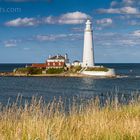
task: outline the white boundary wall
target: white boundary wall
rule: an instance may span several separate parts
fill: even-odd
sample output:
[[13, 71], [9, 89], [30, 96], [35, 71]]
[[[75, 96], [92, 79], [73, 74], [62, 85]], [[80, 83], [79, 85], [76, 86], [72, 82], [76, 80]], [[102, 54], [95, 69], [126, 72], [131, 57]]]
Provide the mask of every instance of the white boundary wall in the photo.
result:
[[113, 69], [108, 69], [108, 71], [107, 72], [103, 71], [82, 71], [81, 74], [93, 76], [115, 76], [115, 70]]

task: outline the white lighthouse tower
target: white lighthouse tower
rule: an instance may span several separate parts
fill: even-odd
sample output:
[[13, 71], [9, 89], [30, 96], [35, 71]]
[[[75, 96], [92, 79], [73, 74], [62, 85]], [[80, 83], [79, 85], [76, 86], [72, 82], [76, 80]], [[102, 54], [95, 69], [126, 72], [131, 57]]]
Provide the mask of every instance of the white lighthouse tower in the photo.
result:
[[114, 69], [105, 67], [103, 66], [95, 66], [94, 63], [94, 58], [93, 43], [93, 35], [92, 24], [90, 20], [87, 20], [86, 22], [86, 26], [84, 34], [84, 43], [83, 56], [83, 60], [82, 67], [83, 67], [80, 71], [80, 73], [84, 75], [95, 76], [108, 77], [112, 77], [116, 76], [115, 71]]
[[83, 57], [83, 62], [82, 67], [93, 67], [94, 65], [94, 61], [93, 46], [93, 35], [92, 24], [90, 20], [87, 20], [86, 25], [85, 31], [84, 34], [84, 42]]

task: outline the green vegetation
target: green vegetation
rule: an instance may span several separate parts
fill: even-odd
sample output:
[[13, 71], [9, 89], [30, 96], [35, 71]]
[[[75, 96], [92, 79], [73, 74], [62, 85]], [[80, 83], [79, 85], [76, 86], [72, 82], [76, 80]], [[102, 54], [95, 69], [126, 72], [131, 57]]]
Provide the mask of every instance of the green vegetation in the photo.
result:
[[108, 68], [104, 67], [96, 67], [90, 68], [90, 67], [85, 70], [87, 71], [102, 71], [107, 72], [108, 70]]
[[50, 68], [45, 72], [48, 74], [60, 74], [64, 72], [64, 68]]
[[82, 67], [80, 66], [71, 66], [69, 70], [70, 73], [76, 73], [82, 69]]
[[89, 101], [88, 104], [84, 105], [81, 104], [79, 108], [77, 106], [75, 102], [67, 115], [64, 110], [65, 106], [61, 100], [57, 103], [55, 101], [46, 105], [41, 99], [38, 101], [33, 98], [30, 105], [26, 103], [24, 106], [17, 106], [17, 102], [11, 106], [1, 107], [0, 118], [0, 139], [3, 140], [140, 140], [140, 102], [133, 102], [128, 105], [119, 105], [116, 103], [112, 103], [112, 105], [107, 105], [106, 107], [100, 108], [97, 101]]
[[26, 75], [30, 74], [28, 75], [38, 74], [42, 74], [42, 69], [38, 68], [28, 67], [26, 68], [17, 68], [15, 72], [15, 73], [22, 74], [28, 74]]
[[[42, 71], [46, 69], [37, 68], [29, 67], [26, 68], [19, 68], [15, 70], [15, 73], [20, 74], [34, 75], [37, 74], [42, 74]], [[46, 70], [46, 73], [49, 74], [60, 74], [64, 72], [64, 68], [48, 68], [50, 69]]]

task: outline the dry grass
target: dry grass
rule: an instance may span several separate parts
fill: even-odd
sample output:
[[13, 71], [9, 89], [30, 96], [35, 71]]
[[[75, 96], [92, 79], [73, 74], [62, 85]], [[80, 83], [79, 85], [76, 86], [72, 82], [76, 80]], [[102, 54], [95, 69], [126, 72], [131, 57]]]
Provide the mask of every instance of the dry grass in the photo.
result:
[[17, 102], [11, 106], [1, 107], [0, 118], [0, 140], [140, 140], [140, 102], [130, 103], [129, 105], [125, 105], [121, 106], [116, 103], [110, 105], [105, 106], [107, 107], [100, 108], [97, 101], [91, 101], [86, 105], [81, 105], [77, 107], [76, 103], [74, 102], [70, 109], [69, 113], [65, 113], [63, 104], [60, 100], [57, 104], [56, 101], [49, 104], [45, 104], [41, 99], [38, 102], [34, 97], [30, 105], [26, 102], [24, 106], [17, 106]]

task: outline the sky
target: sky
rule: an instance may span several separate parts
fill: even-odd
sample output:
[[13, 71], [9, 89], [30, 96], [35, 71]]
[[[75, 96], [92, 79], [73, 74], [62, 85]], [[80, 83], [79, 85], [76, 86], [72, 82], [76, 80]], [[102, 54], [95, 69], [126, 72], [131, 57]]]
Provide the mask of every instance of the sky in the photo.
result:
[[68, 54], [71, 61], [78, 60], [82, 61], [83, 47], [83, 43], [85, 23], [86, 19], [91, 19], [93, 24], [94, 53], [96, 63], [140, 63], [140, 0], [73, 0], [0, 0], [0, 63], [41, 63], [45, 62], [49, 55], [55, 55], [59, 54], [63, 55]]

